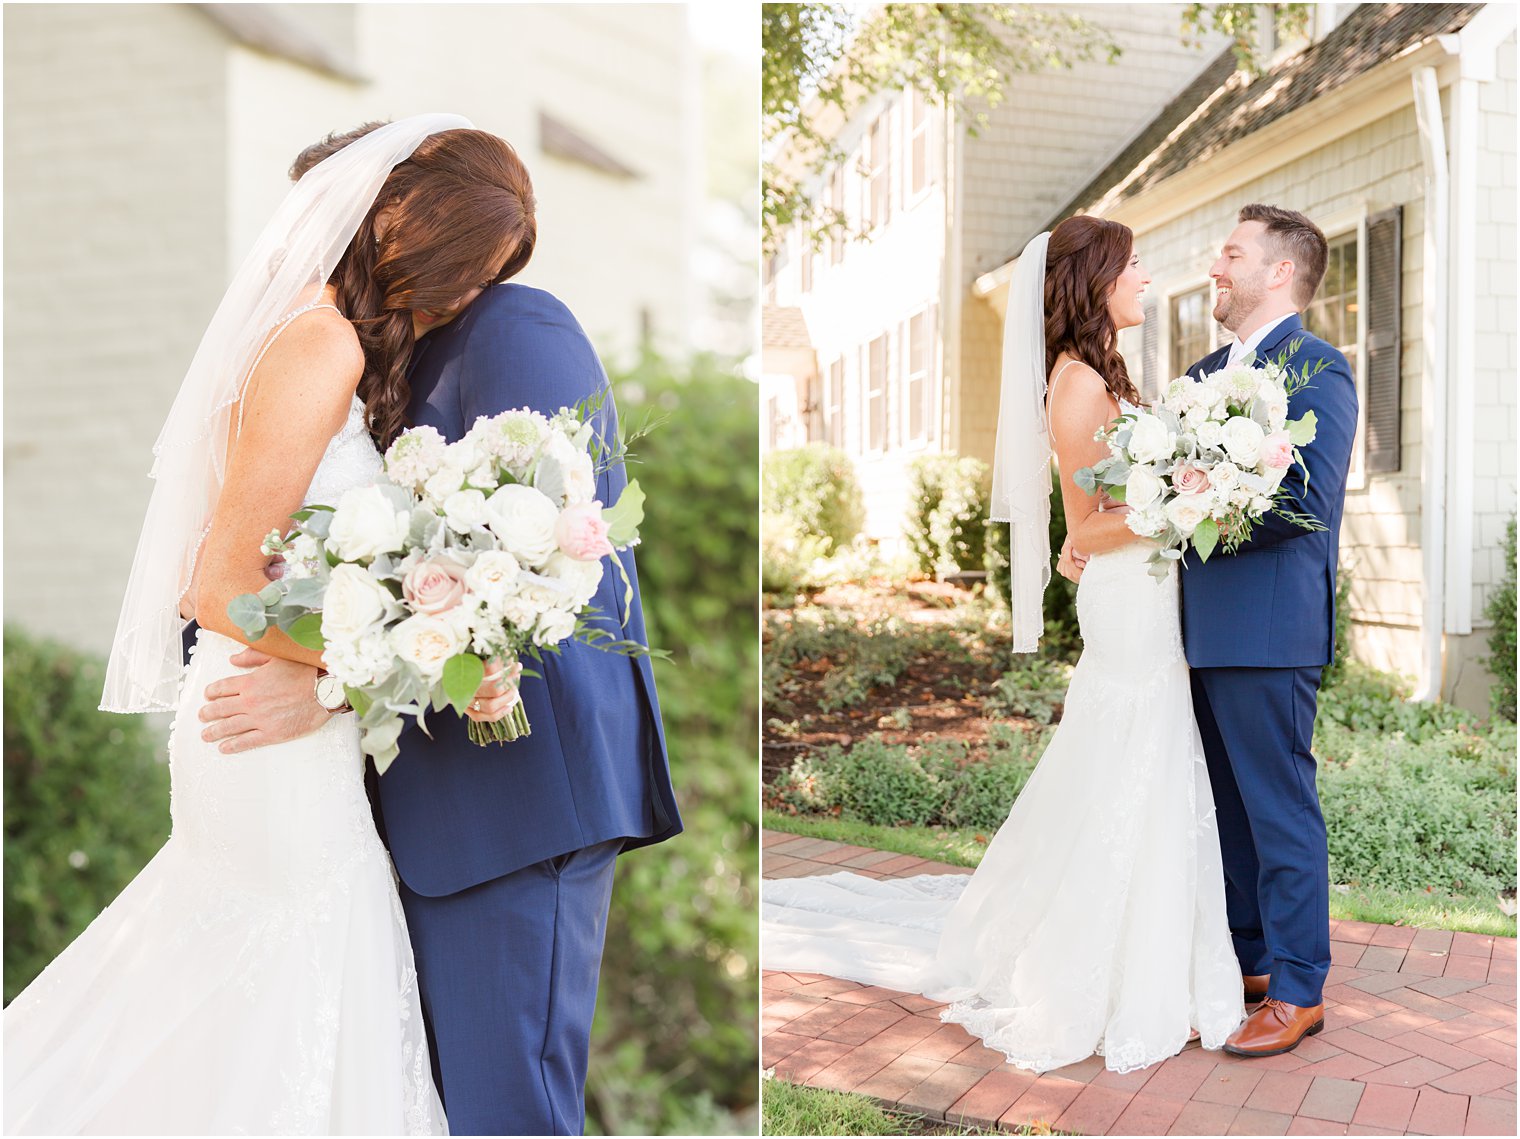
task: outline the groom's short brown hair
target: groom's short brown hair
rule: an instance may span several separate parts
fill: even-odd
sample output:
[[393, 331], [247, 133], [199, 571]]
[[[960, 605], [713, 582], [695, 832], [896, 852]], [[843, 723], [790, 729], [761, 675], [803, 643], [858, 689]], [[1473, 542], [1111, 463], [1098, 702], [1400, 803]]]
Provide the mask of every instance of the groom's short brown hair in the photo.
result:
[[1274, 259], [1293, 261], [1295, 268], [1293, 288], [1295, 302], [1301, 310], [1309, 305], [1325, 274], [1328, 256], [1328, 243], [1322, 231], [1303, 213], [1267, 204], [1253, 203], [1240, 208], [1238, 222], [1258, 221], [1265, 225], [1269, 250]]

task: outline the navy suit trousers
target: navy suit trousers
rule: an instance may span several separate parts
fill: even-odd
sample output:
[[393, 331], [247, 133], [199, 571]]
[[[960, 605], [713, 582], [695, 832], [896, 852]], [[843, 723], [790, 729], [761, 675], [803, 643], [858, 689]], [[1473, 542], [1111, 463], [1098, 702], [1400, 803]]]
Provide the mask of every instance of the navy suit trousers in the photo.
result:
[[1227, 914], [1243, 975], [1272, 975], [1268, 995], [1301, 1008], [1319, 1004], [1330, 963], [1328, 916], [1328, 860], [1325, 827], [1316, 790], [1316, 763], [1310, 751], [1321, 667], [1289, 668], [1196, 668], [1191, 673], [1194, 707], [1213, 789], [1226, 885]]

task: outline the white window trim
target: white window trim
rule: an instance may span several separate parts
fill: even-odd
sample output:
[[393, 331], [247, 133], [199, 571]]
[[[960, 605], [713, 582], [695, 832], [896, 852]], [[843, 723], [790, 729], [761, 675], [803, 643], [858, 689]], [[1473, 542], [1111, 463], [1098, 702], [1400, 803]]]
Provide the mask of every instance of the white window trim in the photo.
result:
[[[860, 398], [861, 416], [861, 444], [859, 452], [862, 456], [875, 458], [886, 455], [891, 449], [890, 437], [892, 422], [889, 403], [891, 395], [892, 336], [889, 327], [863, 341], [860, 352], [862, 368]], [[871, 408], [872, 375], [871, 362], [871, 348], [877, 339], [883, 340], [883, 360], [881, 394], [883, 405], [884, 428], [880, 446], [871, 445], [874, 426]]]
[[[900, 421], [903, 435], [902, 444], [904, 449], [913, 452], [927, 451], [933, 434], [933, 394], [936, 355], [935, 351], [937, 330], [930, 319], [932, 302], [926, 301], [907, 313], [901, 322], [902, 395], [905, 406]], [[910, 394], [909, 381], [912, 356], [912, 343], [911, 339], [912, 321], [922, 316], [925, 336], [922, 406], [921, 410], [922, 430], [918, 436], [908, 436], [907, 431], [912, 418], [907, 404]]]
[[1347, 485], [1347, 490], [1364, 490], [1369, 483], [1366, 468], [1366, 426], [1367, 318], [1367, 226], [1369, 212], [1365, 203], [1359, 207], [1332, 215], [1318, 222], [1328, 244], [1354, 231], [1357, 239], [1357, 366], [1354, 377], [1358, 406], [1358, 415]]
[[[1171, 303], [1175, 297], [1207, 287], [1212, 298], [1212, 278], [1205, 273], [1177, 281], [1162, 292], [1158, 306], [1157, 319], [1162, 324], [1158, 336], [1158, 369], [1162, 360], [1166, 361], [1166, 367], [1163, 371], [1164, 383], [1176, 378], [1165, 374], [1170, 368], [1174, 335], [1171, 319]], [[1212, 339], [1217, 340], [1218, 332], [1216, 323]]]
[[[904, 98], [905, 139], [903, 169], [904, 198], [902, 212], [907, 213], [930, 196], [936, 186], [933, 175], [933, 140], [935, 136], [935, 113], [937, 109], [926, 97], [909, 87]], [[922, 100], [924, 115], [922, 130], [924, 138], [924, 171], [925, 179], [923, 187], [917, 190], [911, 189], [913, 144], [916, 134], [912, 125], [912, 108], [915, 98]]]

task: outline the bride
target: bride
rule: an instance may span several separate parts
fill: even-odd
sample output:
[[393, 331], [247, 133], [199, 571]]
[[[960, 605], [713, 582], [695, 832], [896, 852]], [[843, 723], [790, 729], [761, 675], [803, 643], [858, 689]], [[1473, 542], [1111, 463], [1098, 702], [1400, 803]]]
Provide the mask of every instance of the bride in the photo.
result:
[[[120, 713], [175, 708], [170, 744], [173, 834], [137, 879], [4, 1011], [4, 1120], [6, 1133], [176, 1133], [441, 1134], [447, 1127], [432, 1075], [410, 944], [389, 858], [373, 826], [355, 717], [330, 696], [328, 722], [304, 738], [228, 756], [194, 730], [205, 685], [239, 671], [229, 663], [245, 637], [226, 616], [227, 602], [267, 581], [260, 541], [305, 502], [335, 503], [344, 490], [374, 482], [381, 470], [380, 450], [404, 427], [407, 364], [417, 337], [455, 317], [487, 284], [517, 272], [532, 253], [534, 230], [531, 182], [511, 146], [454, 115], [431, 114], [352, 132], [356, 140], [334, 152], [329, 138], [296, 161], [303, 173], [235, 276], [202, 340], [156, 446], [153, 491], [111, 656], [102, 708]], [[263, 653], [321, 666], [321, 656], [272, 629], [257, 644]], [[494, 677], [487, 677], [474, 718], [494, 720], [508, 711]], [[189, 668], [181, 666], [181, 629], [191, 615], [200, 625]]]
[[1148, 282], [1125, 225], [1079, 215], [1032, 239], [1017, 263], [1009, 297], [992, 508], [993, 519], [1011, 522], [1013, 648], [1033, 652], [1043, 623], [1040, 601], [1049, 576], [1049, 463], [1054, 443], [1071, 544], [1092, 555], [1078, 585], [1077, 608], [1084, 649], [1072, 677], [1059, 728], [975, 873], [878, 881], [849, 873], [766, 882], [762, 903], [765, 968], [813, 972], [920, 993], [951, 1004], [942, 1014], [1021, 1067], [1043, 1073], [1101, 1053], [1108, 1068], [1124, 1073], [1176, 1055], [1196, 1032], [1205, 1048], [1218, 1049], [1243, 1019], [1243, 982], [1231, 943], [1212, 799], [1182, 651], [1176, 565], [1159, 581], [1148, 573], [1149, 544], [1130, 532], [1120, 509], [1108, 509], [1076, 487], [1073, 474], [1107, 455], [1094, 433], [1140, 400], [1116, 346], [1116, 330], [1143, 322], [1139, 295]]

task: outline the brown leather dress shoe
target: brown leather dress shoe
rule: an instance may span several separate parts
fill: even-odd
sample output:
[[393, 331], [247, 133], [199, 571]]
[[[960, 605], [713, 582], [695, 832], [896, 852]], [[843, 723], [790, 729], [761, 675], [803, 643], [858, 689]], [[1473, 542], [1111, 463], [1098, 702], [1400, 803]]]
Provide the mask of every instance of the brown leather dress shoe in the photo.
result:
[[1257, 1004], [1264, 1000], [1267, 994], [1271, 979], [1271, 974], [1264, 975], [1249, 975], [1243, 976], [1244, 1001], [1248, 1004]]
[[1230, 1054], [1245, 1057], [1267, 1057], [1292, 1051], [1305, 1037], [1318, 1033], [1323, 1027], [1324, 1003], [1305, 1009], [1268, 997], [1225, 1042], [1224, 1050]]

